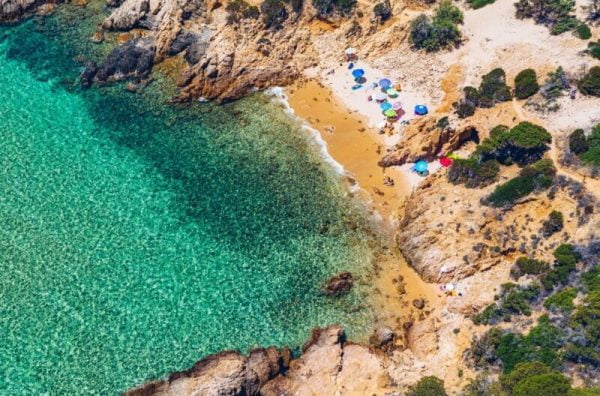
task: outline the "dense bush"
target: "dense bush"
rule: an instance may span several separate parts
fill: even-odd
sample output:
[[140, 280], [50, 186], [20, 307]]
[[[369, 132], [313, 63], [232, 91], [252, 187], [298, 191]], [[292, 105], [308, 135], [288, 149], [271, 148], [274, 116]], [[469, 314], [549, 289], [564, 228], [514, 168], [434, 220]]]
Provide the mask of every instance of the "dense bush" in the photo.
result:
[[576, 265], [580, 258], [572, 245], [568, 244], [562, 244], [554, 251], [555, 261], [553, 268], [542, 277], [541, 282], [546, 290], [552, 290], [557, 286], [566, 284], [571, 273], [576, 270]]
[[392, 15], [392, 11], [391, 6], [389, 0], [385, 0], [376, 4], [373, 9], [374, 14], [377, 19], [381, 22], [383, 22], [389, 19]]
[[526, 69], [517, 74], [515, 78], [515, 96], [519, 99], [525, 99], [533, 95], [539, 91], [539, 85], [537, 81], [537, 75], [533, 69]]
[[478, 325], [483, 324], [494, 324], [499, 322], [500, 320], [509, 321], [511, 316], [517, 314], [522, 314], [528, 316], [531, 314], [531, 303], [538, 298], [540, 291], [539, 285], [535, 284], [521, 287], [513, 283], [502, 284], [502, 289], [497, 302], [492, 304], [487, 307], [480, 313], [476, 315], [472, 318], [473, 322]]
[[534, 395], [555, 396], [565, 396], [571, 388], [569, 379], [560, 373], [551, 373], [549, 374], [543, 374], [527, 378], [517, 384], [513, 393], [514, 396], [530, 396]]
[[511, 269], [511, 275], [514, 279], [518, 279], [524, 275], [538, 275], [544, 272], [549, 269], [549, 265], [545, 261], [532, 259], [525, 257], [520, 257], [515, 264]]
[[484, 187], [494, 182], [499, 172], [499, 165], [497, 161], [493, 160], [489, 160], [481, 163], [472, 157], [468, 159], [455, 159], [448, 172], [448, 180], [455, 184], [463, 184], [468, 188]]
[[502, 207], [511, 206], [519, 200], [534, 192], [543, 190], [548, 188], [553, 184], [555, 172], [555, 168], [552, 164], [551, 160], [543, 159], [531, 165], [523, 168], [518, 176], [505, 183], [498, 185], [495, 189], [489, 196], [482, 200], [484, 204], [495, 207]]
[[586, 95], [595, 96], [600, 96], [600, 66], [593, 66], [588, 72], [578, 83], [578, 87], [581, 92]]
[[288, 19], [289, 13], [286, 4], [283, 0], [264, 0], [260, 7], [261, 12], [263, 16], [263, 21], [264, 25], [268, 28], [277, 29], [281, 28], [282, 24]]
[[600, 59], [600, 41], [596, 41], [598, 42], [590, 42], [588, 45], [588, 51], [591, 56], [597, 59]]
[[542, 231], [542, 235], [547, 238], [556, 233], [562, 230], [564, 226], [564, 219], [562, 213], [558, 211], [552, 211], [549, 216], [549, 217], [543, 224]]
[[533, 361], [531, 362], [518, 363], [510, 373], [501, 375], [499, 379], [501, 386], [508, 394], [512, 394], [516, 386], [522, 381], [529, 377], [556, 372], [553, 369], [542, 363], [537, 361]]
[[551, 142], [551, 135], [543, 128], [528, 122], [521, 122], [512, 129], [501, 125], [494, 128], [490, 131], [490, 136], [482, 141], [475, 151], [474, 155], [482, 161], [494, 159], [505, 165], [509, 165], [514, 162], [522, 166], [538, 161], [549, 148], [546, 144]]
[[544, 306], [548, 309], [556, 308], [557, 309], [568, 312], [572, 311], [574, 308], [573, 300], [577, 295], [577, 290], [574, 288], [566, 288], [561, 291], [547, 298], [544, 302]]
[[423, 14], [420, 15], [411, 22], [410, 40], [416, 49], [424, 49], [428, 51], [435, 51], [457, 45], [461, 42], [461, 33], [457, 26], [463, 23], [463, 15], [459, 8], [453, 5], [450, 0], [443, 0], [436, 10], [433, 19]]
[[408, 393], [407, 391], [407, 396], [448, 396], [444, 388], [444, 381], [434, 376], [428, 376], [422, 378], [414, 385], [410, 387]]
[[592, 34], [590, 29], [588, 25], [584, 23], [582, 23], [577, 26], [575, 33], [577, 37], [583, 40], [587, 40], [591, 38]]
[[232, 0], [227, 4], [226, 9], [228, 13], [228, 18], [227, 16], [228, 23], [233, 24], [237, 23], [243, 19], [257, 19], [260, 14], [259, 10], [256, 6], [252, 6], [243, 0]]
[[572, 153], [579, 155], [588, 151], [590, 147], [584, 132], [583, 129], [577, 129], [569, 135], [569, 148]]
[[490, 4], [494, 3], [497, 0], [467, 0], [467, 1], [471, 6], [474, 9], [478, 9]]
[[479, 101], [478, 106], [486, 108], [493, 107], [496, 103], [508, 101], [512, 99], [510, 89], [506, 84], [506, 75], [503, 69], [497, 68], [482, 77], [482, 81], [478, 90], [479, 96]]
[[351, 14], [354, 10], [356, 6], [356, 0], [312, 0], [312, 4], [317, 12], [317, 17], [325, 19], [328, 17], [335, 15], [339, 15], [346, 16]]
[[536, 23], [545, 25], [550, 28], [552, 34], [560, 34], [569, 30], [575, 29], [580, 23], [572, 14], [574, 10], [575, 0], [520, 0], [515, 4], [516, 12], [516, 17], [520, 19], [533, 18]]
[[546, 79], [540, 89], [541, 95], [546, 99], [551, 101], [556, 99], [562, 95], [564, 91], [570, 88], [570, 84], [569, 79], [566, 74], [562, 67], [558, 67], [556, 71], [549, 73]]

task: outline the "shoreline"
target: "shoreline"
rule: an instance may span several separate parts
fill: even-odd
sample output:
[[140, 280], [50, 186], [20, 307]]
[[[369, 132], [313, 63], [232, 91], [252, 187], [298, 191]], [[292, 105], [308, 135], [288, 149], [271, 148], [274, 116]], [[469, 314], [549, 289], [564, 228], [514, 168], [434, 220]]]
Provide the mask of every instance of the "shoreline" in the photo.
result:
[[[310, 79], [299, 81], [281, 91], [278, 97], [289, 110], [287, 110], [314, 134], [327, 163], [334, 163], [342, 176], [347, 178], [350, 192], [366, 206], [374, 221], [374, 231], [383, 238], [386, 245], [376, 256], [372, 274], [368, 280], [372, 285], [374, 294], [368, 297], [375, 313], [374, 329], [381, 325], [390, 326], [398, 336], [397, 346], [411, 348], [401, 335], [405, 333], [402, 324], [409, 322], [420, 314], [411, 302], [422, 299], [427, 302], [428, 308], [434, 310], [443, 306], [441, 294], [435, 284], [425, 283], [406, 261], [395, 244], [399, 220], [406, 201], [418, 183], [423, 179], [410, 178], [410, 166], [383, 168], [377, 164], [386, 146], [386, 136], [369, 126], [363, 114], [350, 111], [334, 92], [317, 80]], [[385, 176], [395, 181], [392, 187], [384, 183]]]

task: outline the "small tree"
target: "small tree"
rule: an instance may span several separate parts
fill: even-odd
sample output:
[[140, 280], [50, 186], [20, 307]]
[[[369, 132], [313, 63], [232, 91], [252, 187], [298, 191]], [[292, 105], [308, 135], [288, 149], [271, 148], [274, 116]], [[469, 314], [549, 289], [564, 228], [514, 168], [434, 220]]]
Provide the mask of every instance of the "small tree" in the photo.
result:
[[600, 96], [600, 66], [593, 66], [588, 72], [578, 83], [578, 87], [581, 92], [586, 95], [595, 96]]
[[261, 11], [263, 15], [263, 22], [267, 28], [277, 29], [281, 28], [282, 24], [288, 19], [289, 15], [285, 2], [282, 0], [264, 0], [260, 7]]
[[428, 376], [422, 378], [414, 385], [410, 387], [407, 396], [448, 396], [444, 388], [444, 381], [434, 376]]
[[556, 233], [561, 231], [564, 226], [564, 219], [562, 213], [558, 211], [552, 211], [550, 214], [548, 219], [543, 223], [542, 234], [545, 238], [547, 238]]
[[409, 38], [414, 47], [418, 49], [424, 49], [428, 51], [436, 51], [459, 44], [461, 39], [461, 33], [457, 26], [463, 22], [463, 15], [459, 8], [453, 5], [450, 0], [444, 0], [438, 7], [432, 20], [424, 14], [420, 15], [411, 22], [411, 30]]
[[584, 23], [580, 23], [582, 24], [579, 24], [575, 32], [575, 35], [579, 38], [583, 40], [587, 40], [591, 38], [592, 34], [590, 29], [588, 25]]
[[589, 150], [590, 146], [584, 133], [583, 129], [578, 129], [569, 135], [569, 148], [571, 152], [577, 155], [584, 153]]
[[373, 11], [376, 18], [381, 22], [383, 22], [389, 19], [392, 15], [392, 11], [391, 6], [389, 0], [385, 0], [380, 2], [375, 5]]
[[533, 69], [525, 69], [518, 74], [515, 78], [515, 96], [519, 99], [525, 99], [533, 95], [539, 91], [539, 87], [536, 74]]
[[563, 396], [567, 394], [571, 388], [571, 385], [569, 379], [558, 373], [548, 373], [529, 377], [518, 383], [514, 389], [513, 396], [530, 396], [534, 395], [555, 396]]

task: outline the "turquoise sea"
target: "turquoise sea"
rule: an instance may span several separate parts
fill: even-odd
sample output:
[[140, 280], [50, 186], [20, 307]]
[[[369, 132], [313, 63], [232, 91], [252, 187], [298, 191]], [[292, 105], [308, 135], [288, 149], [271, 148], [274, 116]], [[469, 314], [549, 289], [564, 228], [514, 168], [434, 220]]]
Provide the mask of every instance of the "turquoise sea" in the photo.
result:
[[351, 337], [361, 338], [370, 328], [372, 314], [366, 297], [370, 288], [363, 280], [346, 298], [326, 299], [319, 291], [328, 276], [349, 269], [359, 276], [369, 271], [376, 241], [371, 237], [359, 205], [349, 197], [338, 176], [320, 159], [316, 145], [278, 106], [262, 94], [225, 106], [205, 105], [175, 106], [167, 104], [172, 84], [157, 72], [154, 82], [141, 93], [126, 93], [121, 85], [81, 90], [76, 79], [82, 68], [76, 57], [99, 58], [111, 45], [94, 46], [87, 40], [103, 13], [100, 6], [77, 7], [66, 5], [50, 18], [33, 18], [17, 25], [0, 28], [0, 395], [30, 395], [115, 394], [141, 383], [188, 367], [205, 355], [224, 349], [246, 349], [260, 345], [301, 345], [313, 326], [342, 322]]

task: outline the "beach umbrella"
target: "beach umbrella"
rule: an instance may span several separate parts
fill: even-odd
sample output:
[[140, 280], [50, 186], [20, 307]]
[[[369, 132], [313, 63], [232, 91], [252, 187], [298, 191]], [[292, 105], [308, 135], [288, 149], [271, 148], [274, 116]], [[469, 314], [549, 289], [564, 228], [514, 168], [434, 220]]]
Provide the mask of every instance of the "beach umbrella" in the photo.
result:
[[391, 109], [388, 109], [383, 112], [383, 113], [385, 116], [390, 118], [397, 117], [397, 112], [395, 110]]
[[428, 114], [428, 109], [426, 106], [422, 105], [418, 105], [416, 106], [415, 107], [415, 114], [420, 115], [424, 115]]
[[390, 87], [392, 83], [390, 82], [392, 81], [386, 78], [384, 78], [379, 81], [379, 85], [384, 89], [386, 89]]
[[388, 102], [383, 102], [385, 103], [381, 103], [380, 106], [381, 110], [385, 111], [391, 109], [392, 107], [392, 105]]
[[401, 102], [394, 102], [392, 107], [393, 107], [394, 110], [399, 110], [403, 107], [402, 106]]
[[363, 77], [365, 73], [364, 69], [354, 69], [352, 72], [353, 77], [358, 78], [359, 78]]
[[345, 54], [351, 56], [356, 54], [357, 52], [356, 48], [350, 47], [345, 50]]
[[425, 172], [428, 170], [428, 165], [426, 161], [420, 160], [416, 162], [414, 167], [415, 171], [420, 173]]
[[448, 157], [443, 156], [439, 158], [439, 161], [442, 166], [448, 168], [446, 167], [450, 167], [452, 165], [453, 161], [452, 159]]
[[390, 97], [395, 98], [398, 96], [398, 92], [395, 89], [391, 88], [386, 91], [386, 92]]
[[386, 94], [382, 92], [379, 92], [374, 95], [374, 99], [377, 101], [385, 101], [387, 99], [387, 95]]

